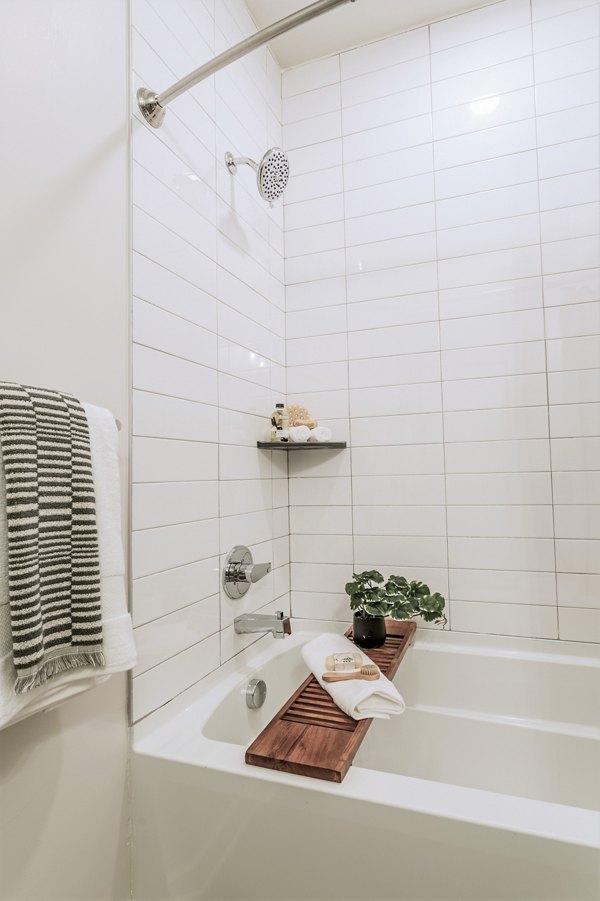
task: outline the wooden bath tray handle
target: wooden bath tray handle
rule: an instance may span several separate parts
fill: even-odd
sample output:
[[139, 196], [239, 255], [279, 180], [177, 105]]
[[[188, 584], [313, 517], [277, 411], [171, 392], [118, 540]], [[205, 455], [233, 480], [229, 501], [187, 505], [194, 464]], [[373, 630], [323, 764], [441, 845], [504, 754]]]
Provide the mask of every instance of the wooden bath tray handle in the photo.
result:
[[[247, 764], [339, 783], [343, 780], [371, 724], [372, 719], [356, 721], [343, 712], [311, 674], [301, 685], [249, 747], [244, 755]], [[393, 678], [414, 636], [416, 625], [413, 621], [387, 621], [387, 636], [383, 647], [369, 651], [369, 657], [389, 679]], [[344, 634], [351, 639], [353, 633], [351, 628]]]

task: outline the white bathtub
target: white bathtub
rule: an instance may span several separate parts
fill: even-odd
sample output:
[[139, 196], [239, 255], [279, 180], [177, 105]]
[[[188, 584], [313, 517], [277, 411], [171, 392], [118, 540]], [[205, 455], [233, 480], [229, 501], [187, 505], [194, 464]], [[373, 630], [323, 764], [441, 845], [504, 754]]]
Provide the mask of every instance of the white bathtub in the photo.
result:
[[[193, 898], [254, 901], [371, 901], [387, 899], [442, 901], [535, 901], [597, 901], [600, 897], [600, 654], [598, 646], [420, 631], [394, 680], [407, 701], [407, 713], [390, 721], [374, 722], [342, 785], [246, 766], [244, 750], [307, 674], [299, 647], [327, 625], [301, 622], [285, 642], [264, 638], [135, 728], [133, 766], [134, 788], [134, 893], [137, 901]], [[248, 710], [242, 693], [250, 677], [264, 678], [269, 694], [262, 710]]]

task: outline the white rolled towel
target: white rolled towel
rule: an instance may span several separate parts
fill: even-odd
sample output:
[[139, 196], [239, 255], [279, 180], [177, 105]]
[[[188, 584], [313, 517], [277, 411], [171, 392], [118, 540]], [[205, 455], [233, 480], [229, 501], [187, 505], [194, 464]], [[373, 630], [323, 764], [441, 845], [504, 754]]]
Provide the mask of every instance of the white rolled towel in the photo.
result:
[[[391, 715], [398, 715], [405, 711], [405, 702], [393, 684], [381, 673], [379, 679], [371, 681], [357, 680], [350, 680], [333, 683], [327, 683], [322, 680], [322, 675], [326, 670], [325, 663], [327, 655], [338, 653], [355, 653], [358, 647], [343, 636], [332, 633], [325, 633], [302, 647], [303, 658], [321, 686], [327, 691], [339, 708], [356, 720], [370, 718], [389, 719]], [[365, 664], [373, 662], [362, 652]]]
[[288, 429], [290, 441], [294, 443], [306, 443], [309, 439], [311, 433], [309, 428], [306, 426], [295, 426]]
[[324, 443], [332, 441], [332, 432], [329, 428], [322, 426], [318, 426], [315, 428], [310, 430], [310, 436], [308, 440], [312, 442]]

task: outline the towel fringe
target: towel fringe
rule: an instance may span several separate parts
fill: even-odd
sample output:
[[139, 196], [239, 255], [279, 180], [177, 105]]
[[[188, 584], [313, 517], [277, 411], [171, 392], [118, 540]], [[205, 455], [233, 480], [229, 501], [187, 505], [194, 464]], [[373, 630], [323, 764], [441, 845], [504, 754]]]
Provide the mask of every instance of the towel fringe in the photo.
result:
[[91, 667], [96, 668], [105, 666], [105, 657], [102, 651], [94, 652], [80, 652], [67, 654], [47, 660], [35, 673], [25, 676], [21, 676], [16, 679], [14, 687], [15, 694], [21, 694], [41, 685], [64, 672], [84, 667]]

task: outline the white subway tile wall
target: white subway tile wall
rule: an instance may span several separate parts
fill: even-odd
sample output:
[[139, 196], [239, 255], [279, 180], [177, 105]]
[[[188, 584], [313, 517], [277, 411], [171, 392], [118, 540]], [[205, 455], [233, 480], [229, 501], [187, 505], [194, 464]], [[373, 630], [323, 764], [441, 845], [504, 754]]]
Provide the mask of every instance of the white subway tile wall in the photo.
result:
[[[198, 86], [171, 105], [161, 131], [150, 130], [135, 113], [133, 120], [133, 342], [133, 608], [139, 663], [134, 673], [133, 708], [136, 721], [173, 698], [259, 637], [234, 635], [233, 617], [256, 609], [289, 611], [290, 598], [287, 461], [256, 449], [275, 401], [285, 398], [285, 348], [283, 204], [270, 208], [257, 194], [253, 171], [242, 167], [234, 180], [224, 165], [224, 152], [259, 158], [268, 147], [282, 145], [280, 68], [265, 48]], [[198, 0], [135, 0], [132, 4], [134, 85], [162, 89], [209, 58], [256, 30], [242, 0], [207, 3]], [[227, 550], [238, 543], [249, 545], [257, 561], [273, 561], [273, 571], [235, 605], [221, 593], [220, 570]], [[304, 116], [301, 100], [295, 116]], [[311, 242], [319, 250], [321, 236]], [[298, 339], [305, 334], [299, 321]]]
[[586, 0], [504, 0], [493, 5], [283, 72], [284, 145], [290, 154], [292, 176], [285, 200], [287, 375], [290, 400], [305, 402], [315, 416], [352, 444], [348, 451], [319, 455], [297, 452], [290, 461], [291, 586], [293, 615], [328, 620], [350, 618], [343, 588], [352, 570], [375, 567], [420, 578], [448, 595], [450, 626], [457, 630], [600, 642], [600, 270], [598, 165], [599, 5]]
[[[424, 579], [448, 596], [452, 629], [600, 642], [600, 283], [598, 143], [598, 3], [579, 0], [503, 0], [496, 4], [282, 73], [268, 49], [258, 50], [176, 100], [159, 132], [133, 117], [133, 539], [134, 615], [140, 658], [134, 677], [134, 719], [146, 716], [257, 639], [234, 634], [233, 618], [241, 612], [291, 608], [295, 616], [337, 620], [349, 618], [343, 587], [353, 570], [372, 566]], [[256, 29], [242, 0], [133, 0], [133, 84], [162, 88]], [[274, 402], [289, 394], [352, 446], [347, 452], [297, 453], [287, 459], [255, 450]], [[292, 175], [282, 204], [270, 208], [258, 197], [250, 169], [232, 178], [222, 162], [226, 150], [256, 158], [276, 144], [288, 150]], [[233, 604], [220, 592], [220, 568], [230, 545], [248, 543], [258, 560], [273, 560], [273, 570], [241, 603]]]

